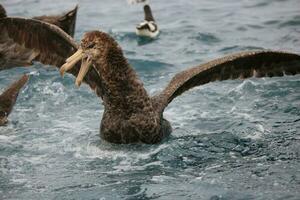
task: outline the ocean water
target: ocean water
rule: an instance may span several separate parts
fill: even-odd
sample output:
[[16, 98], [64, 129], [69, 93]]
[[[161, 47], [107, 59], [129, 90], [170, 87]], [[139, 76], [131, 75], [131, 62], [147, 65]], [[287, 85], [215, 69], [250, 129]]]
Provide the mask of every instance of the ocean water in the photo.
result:
[[[176, 99], [169, 105], [164, 114], [173, 126], [173, 132], [170, 138], [160, 144], [152, 145], [114, 145], [101, 140], [99, 136], [99, 126], [103, 110], [101, 100], [85, 85], [78, 89], [74, 86], [74, 78], [70, 75], [61, 78], [56, 68], [37, 63], [32, 67], [0, 71], [0, 93], [11, 82], [24, 73], [31, 73], [30, 81], [20, 94], [7, 127], [0, 127], [0, 199], [162, 199], [238, 200], [247, 199], [285, 199], [293, 200], [300, 199], [300, 75], [275, 78], [253, 78], [246, 80], [233, 80], [211, 83], [192, 89]], [[265, 49], [284, 50], [300, 53], [300, 0], [214, 0], [197, 0], [151, 1], [153, 12], [162, 33], [154, 40], [139, 39], [134, 33], [136, 24], [143, 19], [142, 5], [129, 6], [125, 0], [84, 0], [80, 1], [66, 0], [0, 0], [10, 16], [24, 16], [28, 17], [47, 14], [57, 14], [70, 9], [79, 3], [79, 10], [75, 37], [78, 42], [85, 31], [98, 29], [105, 31], [114, 37], [123, 49], [127, 58], [139, 75], [150, 94], [159, 93], [176, 73], [187, 68], [233, 52], [246, 50]]]

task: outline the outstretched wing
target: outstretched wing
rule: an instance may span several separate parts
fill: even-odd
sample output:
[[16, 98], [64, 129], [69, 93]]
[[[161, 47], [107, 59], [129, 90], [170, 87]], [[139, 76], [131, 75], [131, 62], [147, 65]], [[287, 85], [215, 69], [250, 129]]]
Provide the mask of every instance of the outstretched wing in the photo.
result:
[[144, 19], [147, 21], [155, 21], [153, 16], [152, 13], [150, 6], [147, 4], [145, 5], [144, 6]]
[[[19, 66], [32, 65], [34, 60], [44, 64], [53, 65], [59, 68], [60, 66], [64, 64], [66, 59], [74, 53], [78, 49], [77, 45], [73, 39], [58, 27], [45, 22], [31, 19], [17, 18], [4, 18], [0, 20], [0, 70], [6, 69]], [[86, 76], [84, 80], [93, 89], [95, 89], [96, 82], [100, 80], [96, 71], [92, 68]], [[77, 77], [80, 67], [80, 62], [68, 72]]]
[[2, 5], [0, 3], [0, 18], [6, 17], [7, 15], [6, 16], [6, 11]]
[[223, 57], [195, 67], [188, 69], [177, 74], [175, 76], [163, 91], [158, 95], [153, 97], [153, 102], [161, 111], [176, 97], [180, 95], [184, 92], [196, 86], [202, 85], [213, 81], [220, 80], [235, 79], [239, 78], [243, 79], [248, 78], [253, 76], [258, 77], [268, 77], [288, 75], [294, 75], [300, 72], [300, 55], [285, 52], [269, 51], [253, 51], [251, 52], [246, 52], [238, 53]]
[[0, 69], [4, 69], [14, 67], [16, 67], [15, 63], [19, 64], [32, 65], [34, 61], [38, 61], [44, 64], [59, 66], [64, 63], [65, 59], [77, 50], [77, 45], [70, 36], [69, 36], [56, 26], [36, 20], [21, 18], [4, 18], [0, 20], [0, 60]]
[[9, 86], [0, 96], [0, 115], [3, 117], [7, 117], [10, 113], [15, 103], [18, 96], [19, 92], [21, 89], [27, 82], [29, 78], [29, 76], [27, 75], [23, 75], [21, 78]]
[[32, 18], [35, 19], [50, 23], [51, 24], [53, 24], [59, 27], [68, 34], [73, 37], [74, 36], [77, 13], [78, 7], [77, 5], [76, 7], [68, 12], [61, 15], [53, 16], [40, 16]]

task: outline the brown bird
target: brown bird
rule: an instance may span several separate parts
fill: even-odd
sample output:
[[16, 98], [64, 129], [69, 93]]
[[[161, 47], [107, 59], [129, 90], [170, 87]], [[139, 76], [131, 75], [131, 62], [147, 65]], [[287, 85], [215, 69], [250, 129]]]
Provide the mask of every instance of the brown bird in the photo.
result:
[[[74, 40], [55, 26], [42, 22], [38, 21], [14, 18], [0, 19], [0, 35], [5, 38], [6, 43], [0, 43], [2, 45], [10, 44], [40, 52], [40, 55], [34, 60], [46, 64], [54, 65], [58, 67], [63, 65], [60, 69], [61, 74], [67, 71], [77, 77], [75, 82], [79, 87], [82, 81], [89, 85], [103, 101], [104, 107], [104, 111], [101, 123], [100, 134], [101, 138], [112, 143], [132, 143], [141, 142], [151, 144], [161, 142], [164, 138], [170, 134], [172, 130], [170, 124], [163, 116], [164, 110], [174, 98], [193, 87], [205, 84], [212, 81], [241, 78], [243, 79], [251, 77], [268, 77], [288, 75], [294, 75], [300, 72], [300, 55], [291, 53], [272, 51], [255, 51], [238, 53], [223, 57], [186, 70], [177, 74], [160, 94], [150, 97], [143, 86], [143, 84], [124, 56], [121, 48], [114, 39], [107, 34], [99, 31], [94, 31], [86, 33], [78, 47]], [[34, 32], [35, 38], [30, 37]]]
[[6, 124], [8, 120], [7, 119], [8, 115], [10, 114], [17, 99], [19, 93], [21, 89], [27, 82], [29, 78], [29, 76], [27, 75], [23, 75], [20, 79], [16, 81], [7, 88], [0, 96], [0, 126], [2, 126]]
[[[53, 24], [59, 27], [68, 34], [72, 36], [72, 37], [74, 36], [75, 28], [77, 13], [78, 6], [75, 7], [75, 8], [63, 14], [59, 15], [48, 16], [46, 15], [41, 16], [33, 17], [33, 19], [39, 20]], [[7, 16], [6, 11], [2, 5], [0, 3], [0, 18], [8, 17]]]

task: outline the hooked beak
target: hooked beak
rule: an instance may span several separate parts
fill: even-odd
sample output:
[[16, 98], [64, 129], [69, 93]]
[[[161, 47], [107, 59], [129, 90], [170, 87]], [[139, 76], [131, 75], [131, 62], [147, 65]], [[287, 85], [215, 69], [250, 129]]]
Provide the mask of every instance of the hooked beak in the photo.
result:
[[91, 65], [92, 65], [92, 60], [90, 56], [85, 56], [82, 49], [78, 49], [78, 51], [74, 53], [74, 54], [67, 59], [66, 58], [66, 62], [60, 69], [60, 74], [63, 76], [65, 72], [73, 68], [76, 64], [78, 62], [81, 60], [81, 67], [76, 79], [75, 84], [79, 87], [81, 84], [85, 76], [89, 70]]

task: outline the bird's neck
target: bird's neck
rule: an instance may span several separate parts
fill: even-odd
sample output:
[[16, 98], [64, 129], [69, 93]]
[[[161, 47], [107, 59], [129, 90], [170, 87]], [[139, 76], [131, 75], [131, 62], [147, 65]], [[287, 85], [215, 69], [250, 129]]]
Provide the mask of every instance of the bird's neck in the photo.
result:
[[122, 53], [121, 49], [114, 49], [109, 51], [104, 59], [98, 61], [99, 71], [101, 78], [102, 85], [98, 87], [100, 95], [102, 98], [106, 109], [108, 109], [130, 114], [144, 111], [153, 109], [152, 107], [150, 98], [146, 91], [136, 73], [130, 66], [128, 62]]

